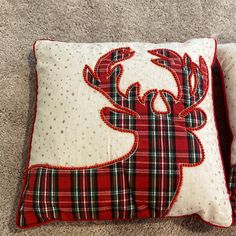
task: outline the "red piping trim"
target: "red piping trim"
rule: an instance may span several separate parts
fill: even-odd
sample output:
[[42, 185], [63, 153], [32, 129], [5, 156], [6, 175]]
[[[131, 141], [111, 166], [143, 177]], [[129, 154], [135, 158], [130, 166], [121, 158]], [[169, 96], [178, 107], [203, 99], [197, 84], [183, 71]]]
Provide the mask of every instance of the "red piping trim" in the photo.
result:
[[[18, 227], [18, 223], [20, 208], [21, 204], [23, 200], [23, 196], [24, 192], [27, 182], [27, 176], [29, 168], [30, 157], [32, 145], [33, 134], [36, 117], [37, 112], [37, 108], [38, 90], [38, 77], [37, 70], [35, 67], [35, 79], [36, 83], [35, 90], [36, 91], [35, 102], [34, 114], [32, 128], [31, 126], [30, 142], [27, 157], [27, 166], [24, 172], [23, 182], [20, 196], [20, 200], [18, 204], [16, 218], [16, 224]], [[35, 46], [37, 42], [36, 40], [33, 44], [33, 54], [35, 58], [37, 64], [37, 62]]]

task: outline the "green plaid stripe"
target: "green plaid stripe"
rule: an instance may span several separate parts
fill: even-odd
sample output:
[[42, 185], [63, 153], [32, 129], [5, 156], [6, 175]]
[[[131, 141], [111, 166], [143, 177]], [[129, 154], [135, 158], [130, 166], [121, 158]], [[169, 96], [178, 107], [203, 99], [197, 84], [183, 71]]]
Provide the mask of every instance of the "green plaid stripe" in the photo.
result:
[[76, 219], [81, 219], [81, 213], [82, 207], [83, 209], [81, 202], [82, 204], [81, 194], [82, 192], [80, 190], [79, 183], [81, 179], [81, 172], [77, 170], [71, 172], [71, 192], [72, 208], [73, 218]]
[[[149, 153], [152, 155], [149, 155], [149, 169], [152, 170], [149, 174], [149, 180], [150, 178], [149, 185], [149, 190], [148, 199], [149, 209], [156, 209], [157, 203], [158, 205], [158, 198], [162, 197], [161, 196], [157, 196], [162, 194], [157, 191], [157, 186], [159, 183], [159, 181], [162, 182], [158, 177], [158, 171], [157, 171], [159, 168], [156, 153], [157, 155], [157, 147], [159, 140], [160, 131], [159, 129], [157, 116], [153, 116], [153, 112], [151, 108], [152, 107], [148, 107], [148, 117], [149, 115], [148, 124], [148, 129]], [[147, 97], [147, 99], [150, 105], [150, 103], [152, 99], [154, 94], [150, 93]], [[152, 217], [156, 217], [156, 211], [150, 211], [150, 213]], [[162, 159], [162, 155], [158, 157]]]
[[[117, 219], [121, 216], [119, 210], [121, 209], [120, 200], [120, 195], [119, 188], [120, 190], [119, 181], [119, 171], [118, 171], [121, 167], [119, 162], [119, 164], [115, 164], [110, 166], [110, 176], [111, 182], [110, 180], [111, 186], [111, 200], [112, 207], [111, 205], [112, 210], [112, 214], [113, 218]], [[119, 67], [117, 67], [113, 72], [110, 78], [111, 79], [110, 86], [110, 96], [115, 103], [120, 104], [121, 104], [122, 100], [122, 98], [119, 94], [116, 85], [116, 79], [119, 72]], [[112, 112], [110, 114], [110, 122], [116, 126], [117, 127], [121, 125], [119, 121], [123, 121], [120, 118], [121, 114], [120, 114]], [[111, 61], [115, 61], [118, 56], [118, 52], [113, 52], [111, 56]]]
[[49, 197], [49, 201], [50, 211], [52, 215], [51, 218], [58, 219], [56, 218], [60, 218], [60, 211], [58, 203], [59, 202], [58, 195], [58, 172], [56, 170], [52, 169], [50, 170], [48, 170], [49, 178], [49, 191], [50, 193], [48, 197]]
[[[135, 202], [133, 197], [135, 193], [136, 173], [136, 159], [137, 157], [135, 152], [131, 157], [127, 159], [125, 168], [126, 172], [127, 177], [128, 175], [129, 191], [129, 203], [130, 209], [129, 214], [130, 219], [134, 218], [136, 215], [136, 207]], [[130, 108], [131, 110], [135, 110], [135, 102], [133, 102], [133, 100], [135, 97], [136, 92], [133, 90], [131, 90], [128, 96], [128, 98], [125, 102], [126, 107]], [[136, 120], [135, 118], [131, 116], [127, 116], [127, 118], [125, 121], [126, 125], [129, 130], [135, 130], [136, 124]]]
[[111, 165], [110, 168], [111, 189], [111, 199], [112, 217], [115, 219], [119, 219], [120, 217], [120, 212], [119, 210], [121, 209], [120, 202], [120, 197], [121, 191], [120, 193], [119, 178], [119, 169], [121, 168], [120, 163], [116, 163], [118, 164]]
[[98, 217], [98, 201], [97, 178], [97, 170], [95, 169], [90, 169], [86, 172], [88, 172], [87, 176], [88, 178], [88, 193], [89, 205], [88, 203], [89, 208], [90, 218], [93, 219], [97, 219]]
[[[176, 135], [175, 130], [174, 117], [173, 113], [170, 113], [165, 121], [166, 123], [166, 129], [167, 135], [163, 137], [165, 141], [166, 145], [166, 165], [167, 165], [166, 169], [168, 170], [166, 176], [166, 181], [168, 186], [170, 186], [170, 190], [166, 195], [166, 200], [167, 204], [171, 202], [176, 192], [176, 190], [174, 187], [176, 183], [175, 182], [178, 176], [178, 168], [176, 164], [177, 163], [176, 156], [177, 153], [176, 148]], [[173, 101], [172, 99], [169, 103], [171, 110], [173, 110]]]
[[44, 222], [44, 217], [42, 207], [43, 209], [42, 203], [43, 205], [42, 196], [42, 192], [43, 194], [42, 187], [43, 170], [42, 168], [38, 168], [36, 174], [35, 185], [33, 198], [33, 202], [34, 206], [33, 206], [35, 214], [38, 220], [38, 222]]

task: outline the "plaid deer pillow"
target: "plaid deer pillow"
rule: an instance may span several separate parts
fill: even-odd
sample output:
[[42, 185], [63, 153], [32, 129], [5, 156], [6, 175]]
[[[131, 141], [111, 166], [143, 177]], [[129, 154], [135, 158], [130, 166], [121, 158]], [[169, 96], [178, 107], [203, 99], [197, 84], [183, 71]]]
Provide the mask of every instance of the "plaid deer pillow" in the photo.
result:
[[22, 228], [45, 224], [52, 221], [128, 220], [136, 218], [157, 218], [197, 214], [202, 220], [214, 225], [226, 227], [232, 224], [232, 212], [226, 185], [215, 122], [211, 68], [215, 60], [216, 41], [212, 39], [196, 39], [181, 43], [152, 44], [148, 43], [102, 43], [86, 44], [64, 43], [46, 40], [39, 40], [34, 45], [34, 51], [37, 61], [36, 75], [37, 85], [37, 97], [34, 123], [28, 160], [17, 217], [17, 225]]

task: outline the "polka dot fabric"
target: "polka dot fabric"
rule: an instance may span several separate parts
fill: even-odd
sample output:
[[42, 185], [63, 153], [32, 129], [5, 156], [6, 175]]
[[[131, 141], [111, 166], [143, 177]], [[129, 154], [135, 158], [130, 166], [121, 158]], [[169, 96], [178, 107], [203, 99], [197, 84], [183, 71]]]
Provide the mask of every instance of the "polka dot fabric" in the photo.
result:
[[[140, 218], [178, 216], [197, 214], [205, 221], [213, 225], [226, 227], [232, 224], [232, 212], [225, 180], [214, 117], [214, 107], [212, 99], [212, 81], [211, 68], [215, 59], [216, 43], [214, 39], [195, 39], [182, 43], [166, 43], [162, 44], [140, 43], [97, 43], [89, 44], [65, 43], [47, 40], [40, 40], [35, 43], [34, 48], [37, 61], [37, 108], [28, 165], [25, 175], [23, 189], [17, 216], [17, 225], [22, 228], [35, 226], [53, 221], [98, 220], [115, 220]], [[174, 125], [175, 152], [169, 152], [170, 158], [176, 158], [175, 164], [167, 166], [165, 149], [162, 143], [154, 140], [163, 137], [164, 117], [168, 123], [173, 117], [165, 118], [171, 109], [180, 115], [176, 116]], [[145, 131], [150, 122], [151, 113], [158, 118], [160, 130], [156, 133], [154, 124], [154, 130]], [[184, 98], [182, 108], [180, 102], [171, 102], [186, 96], [186, 91], [181, 89], [181, 83], [185, 83], [184, 78], [188, 78], [189, 98]], [[184, 118], [190, 127], [177, 131], [182, 124]], [[151, 154], [156, 145], [165, 151]], [[168, 131], [165, 137], [173, 137], [172, 131]], [[166, 145], [173, 149], [173, 145], [167, 140]], [[184, 145], [188, 145], [189, 151], [185, 153]], [[146, 111], [148, 103], [152, 109]], [[195, 140], [188, 144], [184, 144], [188, 140]], [[127, 96], [136, 96], [134, 100]], [[168, 182], [165, 176], [170, 176]]]

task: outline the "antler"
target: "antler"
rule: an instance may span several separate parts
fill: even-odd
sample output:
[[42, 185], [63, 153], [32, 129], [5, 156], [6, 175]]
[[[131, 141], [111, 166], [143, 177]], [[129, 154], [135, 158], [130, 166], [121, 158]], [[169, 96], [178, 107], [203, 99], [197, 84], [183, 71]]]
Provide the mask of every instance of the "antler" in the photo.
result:
[[140, 95], [140, 85], [138, 82], [133, 84], [127, 89], [125, 95], [119, 88], [119, 84], [121, 76], [123, 72], [123, 68], [121, 64], [116, 63], [126, 60], [134, 55], [134, 51], [129, 48], [118, 48], [107, 53], [98, 60], [93, 71], [87, 64], [84, 68], [83, 72], [85, 81], [88, 85], [102, 93], [115, 107], [115, 109], [108, 107], [103, 108], [101, 111], [101, 115], [104, 121], [115, 129], [119, 128], [132, 130], [133, 129], [130, 124], [134, 121], [135, 117], [148, 116], [148, 110], [152, 110], [153, 104], [158, 92], [156, 89], [150, 90], [145, 93], [141, 98]]
[[[158, 49], [154, 50], [150, 50], [149, 53], [159, 57], [158, 59], [152, 59], [151, 61], [155, 64], [163, 67], [167, 69], [171, 72], [175, 79], [178, 89], [178, 93], [176, 97], [171, 91], [163, 90], [159, 90], [161, 96], [167, 106], [168, 113], [170, 113], [170, 104], [172, 107], [172, 113], [178, 114], [179, 118], [186, 118], [183, 120], [179, 119], [176, 122], [182, 123], [185, 122], [186, 127], [190, 129], [199, 129], [205, 124], [206, 120], [206, 115], [204, 111], [196, 107], [204, 98], [206, 95], [208, 87], [208, 71], [206, 63], [204, 59], [200, 55], [199, 60], [199, 66], [191, 60], [191, 59], [186, 52], [183, 57], [182, 57], [174, 51], [166, 49]], [[194, 78], [194, 85], [193, 87], [191, 79]]]
[[120, 48], [110, 51], [101, 57], [97, 62], [95, 66], [94, 71], [87, 65], [85, 65], [83, 73], [84, 74], [84, 78], [88, 85], [92, 87], [100, 92], [115, 106], [120, 109], [128, 111], [134, 115], [134, 112], [128, 108], [127, 103], [127, 95], [120, 91], [119, 86], [120, 79], [123, 72], [123, 68], [121, 64], [116, 63], [126, 60], [130, 58], [134, 55], [134, 51], [133, 51], [128, 47], [124, 48]]

